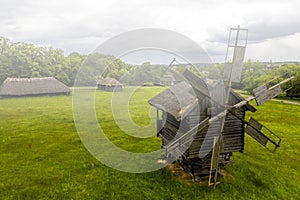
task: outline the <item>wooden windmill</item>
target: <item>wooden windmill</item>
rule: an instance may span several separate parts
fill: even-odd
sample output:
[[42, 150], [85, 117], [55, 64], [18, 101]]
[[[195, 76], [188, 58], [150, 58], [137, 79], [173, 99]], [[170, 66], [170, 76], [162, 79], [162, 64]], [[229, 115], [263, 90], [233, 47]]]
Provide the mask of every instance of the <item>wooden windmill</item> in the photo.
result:
[[255, 113], [256, 109], [248, 103], [255, 99], [258, 105], [261, 105], [267, 101], [284, 92], [283, 85], [287, 83], [291, 84], [292, 77], [280, 77], [269, 82], [259, 87], [254, 90], [254, 96], [245, 99], [231, 89], [231, 82], [240, 82], [242, 71], [242, 65], [244, 58], [247, 41], [248, 30], [239, 27], [230, 29], [224, 74], [224, 82], [213, 80], [205, 80], [186, 69], [181, 75], [184, 79], [179, 83], [171, 87], [149, 100], [149, 104], [157, 108], [157, 135], [161, 137], [162, 141], [162, 147], [165, 151], [164, 157], [170, 162], [176, 161], [180, 163], [182, 167], [194, 177], [194, 180], [208, 176], [208, 184], [216, 186], [217, 182], [217, 175], [224, 166], [229, 163], [233, 152], [244, 152], [244, 133], [246, 132], [258, 142], [267, 148], [274, 152], [280, 145], [281, 139], [271, 131], [253, 118], [248, 121], [245, 120], [245, 114], [248, 110]]

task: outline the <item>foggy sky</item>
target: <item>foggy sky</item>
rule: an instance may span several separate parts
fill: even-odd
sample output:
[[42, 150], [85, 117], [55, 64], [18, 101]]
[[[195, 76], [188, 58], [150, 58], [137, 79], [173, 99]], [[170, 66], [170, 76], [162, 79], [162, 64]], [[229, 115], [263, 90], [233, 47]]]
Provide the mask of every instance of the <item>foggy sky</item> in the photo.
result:
[[21, 41], [33, 43], [39, 45], [50, 45], [54, 47], [63, 49], [66, 54], [76, 51], [80, 53], [90, 53], [103, 42], [121, 33], [141, 28], [160, 28], [172, 30], [184, 35], [198, 43], [208, 54], [214, 62], [223, 62], [225, 58], [227, 37], [229, 28], [239, 25], [243, 28], [249, 28], [249, 43], [246, 53], [246, 59], [250, 58], [256, 60], [265, 61], [274, 60], [272, 61], [300, 60], [299, 54], [300, 50], [300, 3], [296, 0], [266, 0], [262, 1], [228, 0], [224, 1], [212, 0], [189, 0], [185, 1], [173, 0], [142, 0], [124, 1], [118, 0], [104, 1], [50, 0], [15, 0], [5, 1], [1, 0], [0, 13], [0, 35], [11, 39], [15, 42]]

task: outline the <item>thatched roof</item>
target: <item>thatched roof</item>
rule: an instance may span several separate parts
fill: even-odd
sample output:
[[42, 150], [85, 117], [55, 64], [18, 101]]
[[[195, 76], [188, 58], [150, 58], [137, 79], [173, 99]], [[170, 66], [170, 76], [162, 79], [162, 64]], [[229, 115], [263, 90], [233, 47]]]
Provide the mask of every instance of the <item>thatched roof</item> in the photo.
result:
[[173, 75], [164, 75], [161, 79], [161, 81], [169, 81], [171, 82], [175, 81], [175, 77], [174, 79]]
[[65, 85], [59, 81], [52, 77], [48, 77], [44, 78], [8, 78], [4, 81], [0, 87], [0, 96], [25, 96], [36, 95], [51, 94], [55, 94], [70, 93], [70, 89]]
[[112, 86], [121, 86], [124, 85], [117, 80], [113, 78], [107, 77], [106, 78], [97, 82], [97, 85], [101, 85]]
[[181, 82], [167, 89], [159, 94], [148, 101], [150, 105], [171, 114], [173, 116], [179, 121], [186, 116], [187, 112], [188, 113], [197, 105], [198, 101], [197, 97], [192, 92], [192, 88], [188, 83], [184, 82]]

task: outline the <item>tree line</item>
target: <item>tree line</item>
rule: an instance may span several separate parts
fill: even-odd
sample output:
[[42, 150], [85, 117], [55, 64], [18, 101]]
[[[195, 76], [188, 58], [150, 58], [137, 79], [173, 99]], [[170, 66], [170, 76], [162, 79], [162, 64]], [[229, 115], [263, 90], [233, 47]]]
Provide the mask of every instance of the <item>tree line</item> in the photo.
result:
[[[0, 37], [0, 85], [7, 77], [20, 78], [45, 77], [54, 77], [69, 86], [73, 86], [76, 79], [77, 85], [95, 85], [97, 80], [107, 77], [115, 78], [128, 85], [141, 85], [145, 83], [159, 83], [162, 77], [167, 72], [167, 65], [154, 65], [149, 62], [144, 63], [140, 65], [134, 65], [126, 63], [119, 59], [111, 55], [105, 55], [98, 53], [94, 53], [87, 55], [83, 55], [75, 52], [65, 56], [63, 51], [52, 47], [42, 46], [38, 46], [31, 44], [20, 42], [15, 43], [5, 37]], [[255, 88], [287, 72], [294, 76], [294, 87], [286, 94], [290, 95], [297, 94], [300, 96], [300, 65], [296, 64], [285, 64], [273, 70], [269, 70], [264, 63], [256, 61], [248, 60], [243, 66], [242, 82], [233, 84], [233, 88], [244, 90], [250, 92]], [[201, 77], [219, 79], [224, 68], [224, 64], [214, 64], [210, 65], [201, 66], [200, 70], [196, 70]], [[183, 71], [184, 66], [176, 66], [172, 68], [178, 71]], [[77, 74], [80, 75], [76, 78]]]
[[[148, 62], [141, 65], [130, 65], [111, 55], [105, 55], [98, 53], [94, 53], [87, 55], [82, 55], [75, 52], [65, 56], [63, 51], [52, 47], [38, 46], [31, 44], [20, 42], [15, 43], [8, 39], [0, 36], [0, 85], [7, 77], [18, 78], [49, 77], [54, 77], [69, 86], [73, 86], [76, 79], [78, 85], [95, 85], [96, 80], [106, 77], [110, 77], [120, 79], [127, 84], [141, 84], [145, 82], [156, 82], [160, 80], [163, 72], [163, 65], [152, 65]], [[79, 77], [75, 78], [78, 72]]]
[[0, 84], [8, 77], [19, 78], [44, 77], [54, 77], [68, 85], [72, 85], [74, 81], [77, 71], [79, 68], [81, 63], [86, 57], [77, 53], [73, 53], [68, 56], [64, 56], [62, 49], [56, 49], [52, 47], [38, 46], [31, 44], [20, 42], [15, 43], [8, 39], [0, 36]]
[[[265, 84], [273, 85], [287, 78], [294, 76], [293, 82], [292, 80], [293, 86], [289, 83], [283, 85], [284, 89], [289, 89], [286, 93], [287, 96], [296, 96], [300, 97], [300, 65], [295, 63], [296, 64], [285, 64], [274, 66], [270, 68], [264, 63], [258, 61], [254, 61], [249, 59], [248, 61], [243, 63], [242, 78], [241, 83], [232, 83], [232, 88], [245, 91], [249, 93], [253, 93], [253, 89]], [[219, 78], [219, 74], [223, 74], [224, 64], [214, 64], [208, 65], [201, 70], [204, 71], [204, 76], [208, 78], [214, 79]]]

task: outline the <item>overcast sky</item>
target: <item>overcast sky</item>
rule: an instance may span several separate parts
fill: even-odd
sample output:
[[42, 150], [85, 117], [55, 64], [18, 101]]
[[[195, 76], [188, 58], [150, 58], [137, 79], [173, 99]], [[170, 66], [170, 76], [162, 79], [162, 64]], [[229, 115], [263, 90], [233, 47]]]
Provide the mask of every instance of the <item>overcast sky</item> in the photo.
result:
[[256, 60], [267, 61], [271, 59], [275, 61], [300, 60], [300, 1], [296, 0], [224, 0], [131, 0], [104, 0], [86, 1], [70, 0], [0, 0], [0, 35], [11, 39], [15, 42], [21, 41], [42, 45], [50, 45], [54, 47], [63, 49], [66, 54], [76, 51], [80, 53], [90, 53], [104, 41], [121, 33], [141, 28], [159, 28], [168, 29], [183, 34], [198, 43], [208, 54], [214, 62], [223, 62], [225, 58], [227, 40], [229, 28], [239, 25], [243, 28], [249, 28], [249, 43], [246, 53], [246, 59], [250, 58]]

